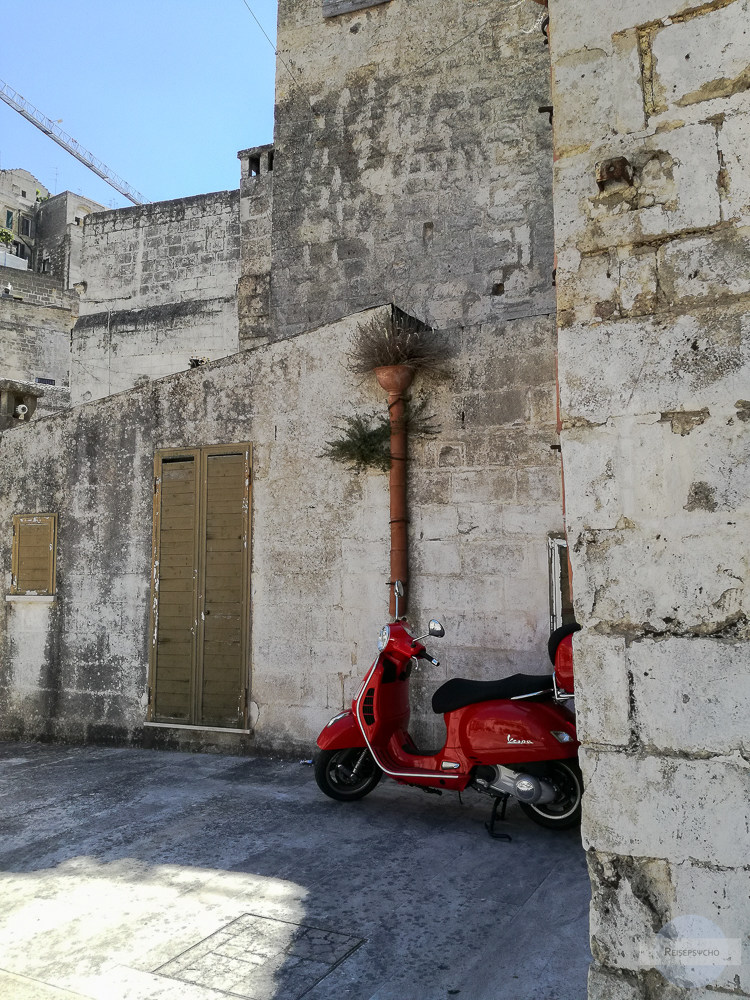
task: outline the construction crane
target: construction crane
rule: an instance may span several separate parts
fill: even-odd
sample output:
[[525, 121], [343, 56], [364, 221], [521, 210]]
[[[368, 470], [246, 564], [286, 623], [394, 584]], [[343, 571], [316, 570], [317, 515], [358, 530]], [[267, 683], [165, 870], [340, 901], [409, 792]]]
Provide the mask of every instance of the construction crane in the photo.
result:
[[0, 99], [18, 112], [32, 124], [95, 173], [107, 183], [135, 205], [147, 203], [146, 199], [112, 171], [101, 161], [60, 128], [58, 123], [49, 119], [7, 84], [0, 80]]

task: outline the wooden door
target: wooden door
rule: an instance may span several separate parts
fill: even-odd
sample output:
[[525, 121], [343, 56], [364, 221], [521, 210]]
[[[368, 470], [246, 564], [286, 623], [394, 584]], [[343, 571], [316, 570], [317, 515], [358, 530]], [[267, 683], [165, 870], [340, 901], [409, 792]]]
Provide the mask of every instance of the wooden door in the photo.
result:
[[246, 728], [249, 673], [250, 448], [249, 444], [157, 453], [155, 464], [154, 545], [152, 591], [150, 720], [158, 722], [221, 728]]

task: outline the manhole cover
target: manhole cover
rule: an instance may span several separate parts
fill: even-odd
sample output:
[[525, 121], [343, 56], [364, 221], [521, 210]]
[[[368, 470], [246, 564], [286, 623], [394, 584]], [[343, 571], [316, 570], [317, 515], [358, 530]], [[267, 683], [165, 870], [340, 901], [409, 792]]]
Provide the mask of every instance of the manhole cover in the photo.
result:
[[298, 1000], [326, 976], [361, 944], [363, 939], [336, 932], [252, 914], [243, 914], [199, 943], [153, 971], [171, 979], [207, 987], [250, 1000], [271, 1000], [282, 997], [286, 1000]]

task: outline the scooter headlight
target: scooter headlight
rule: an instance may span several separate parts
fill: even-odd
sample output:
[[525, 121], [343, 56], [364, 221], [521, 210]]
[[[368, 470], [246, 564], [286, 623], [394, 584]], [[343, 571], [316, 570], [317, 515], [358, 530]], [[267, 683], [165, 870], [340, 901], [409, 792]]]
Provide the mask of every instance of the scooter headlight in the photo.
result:
[[326, 728], [327, 728], [333, 725], [342, 718], [349, 714], [349, 710], [340, 713], [335, 716], [326, 724]]
[[381, 630], [379, 634], [378, 641], [378, 651], [383, 652], [388, 644], [390, 637], [390, 630], [389, 626], [384, 626]]

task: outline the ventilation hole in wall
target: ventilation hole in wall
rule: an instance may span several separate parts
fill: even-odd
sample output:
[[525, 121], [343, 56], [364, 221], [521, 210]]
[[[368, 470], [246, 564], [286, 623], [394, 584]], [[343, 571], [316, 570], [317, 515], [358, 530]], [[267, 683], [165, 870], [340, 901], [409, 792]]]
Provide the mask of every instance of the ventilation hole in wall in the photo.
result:
[[505, 286], [503, 282], [497, 282], [492, 285], [492, 296], [502, 296], [505, 292]]

